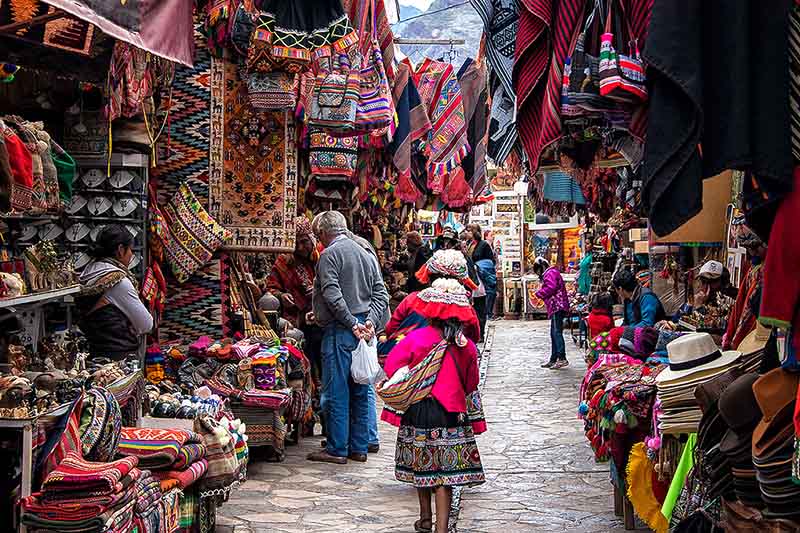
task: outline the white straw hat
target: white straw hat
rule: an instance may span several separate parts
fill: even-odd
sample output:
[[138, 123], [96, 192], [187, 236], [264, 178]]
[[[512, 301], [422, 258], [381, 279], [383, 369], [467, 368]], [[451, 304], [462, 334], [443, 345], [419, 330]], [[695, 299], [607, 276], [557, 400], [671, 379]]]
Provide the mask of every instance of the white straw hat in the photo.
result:
[[692, 375], [714, 369], [728, 366], [736, 361], [741, 356], [741, 352], [735, 351], [722, 351], [718, 348], [711, 335], [707, 333], [692, 333], [680, 337], [667, 344], [667, 348], [669, 359], [669, 367], [658, 374], [656, 378], [657, 384], [666, 381], [672, 382], [685, 380], [690, 382]]

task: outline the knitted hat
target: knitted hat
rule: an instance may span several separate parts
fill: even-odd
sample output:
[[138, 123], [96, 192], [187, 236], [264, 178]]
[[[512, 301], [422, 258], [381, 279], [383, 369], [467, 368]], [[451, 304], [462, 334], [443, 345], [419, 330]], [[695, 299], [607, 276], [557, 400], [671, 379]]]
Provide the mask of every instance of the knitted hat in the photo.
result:
[[475, 316], [475, 312], [471, 304], [464, 287], [455, 279], [440, 278], [434, 281], [431, 287], [425, 289], [418, 294], [419, 305], [418, 312], [427, 319], [447, 320], [453, 318], [466, 322], [470, 320]]
[[416, 274], [416, 278], [422, 283], [429, 284], [431, 275], [436, 275], [457, 280], [463, 285], [473, 290], [477, 288], [474, 282], [469, 278], [466, 258], [464, 257], [463, 253], [457, 250], [437, 250], [433, 255], [419, 270]]

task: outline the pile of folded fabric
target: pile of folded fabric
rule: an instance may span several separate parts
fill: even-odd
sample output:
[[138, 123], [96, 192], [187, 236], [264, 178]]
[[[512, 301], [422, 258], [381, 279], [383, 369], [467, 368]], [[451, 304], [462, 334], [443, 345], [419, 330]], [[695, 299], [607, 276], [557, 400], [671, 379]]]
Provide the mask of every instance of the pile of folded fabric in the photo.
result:
[[164, 520], [164, 514], [162, 506], [162, 494], [160, 483], [148, 470], [143, 470], [139, 478], [136, 483], [136, 503], [134, 508], [137, 533], [159, 533], [165, 530], [161, 527]]
[[695, 397], [695, 389], [738, 364], [741, 353], [736, 351], [720, 351], [709, 333], [692, 333], [680, 337], [667, 344], [669, 366], [657, 376], [656, 381], [661, 409], [658, 421], [658, 428], [662, 434], [696, 433], [702, 416], [700, 407]]
[[43, 481], [41, 491], [22, 500], [22, 522], [31, 529], [62, 532], [99, 533], [126, 533], [134, 529], [134, 512], [137, 501], [137, 481], [141, 475], [136, 457], [128, 457], [107, 463], [87, 462], [74, 452], [69, 452], [56, 468]]
[[186, 489], [206, 474], [208, 464], [205, 458], [207, 449], [202, 437], [193, 431], [176, 429], [136, 428], [122, 427], [119, 451], [119, 455], [138, 457], [140, 466], [152, 470], [152, 477], [159, 482], [161, 492], [166, 492], [175, 488]]

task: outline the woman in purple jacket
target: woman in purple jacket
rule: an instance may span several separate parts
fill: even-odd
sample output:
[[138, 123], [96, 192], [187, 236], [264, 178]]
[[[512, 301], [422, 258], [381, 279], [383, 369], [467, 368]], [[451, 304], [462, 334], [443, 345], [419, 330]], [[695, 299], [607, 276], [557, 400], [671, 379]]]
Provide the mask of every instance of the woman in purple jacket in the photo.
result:
[[551, 354], [549, 361], [543, 363], [541, 367], [545, 368], [558, 369], [565, 367], [569, 364], [566, 358], [566, 351], [563, 333], [563, 323], [569, 309], [569, 304], [564, 281], [558, 269], [550, 266], [549, 262], [542, 257], [537, 257], [534, 262], [533, 270], [535, 274], [539, 276], [542, 281], [542, 287], [536, 292], [536, 296], [545, 302], [548, 316], [550, 318]]

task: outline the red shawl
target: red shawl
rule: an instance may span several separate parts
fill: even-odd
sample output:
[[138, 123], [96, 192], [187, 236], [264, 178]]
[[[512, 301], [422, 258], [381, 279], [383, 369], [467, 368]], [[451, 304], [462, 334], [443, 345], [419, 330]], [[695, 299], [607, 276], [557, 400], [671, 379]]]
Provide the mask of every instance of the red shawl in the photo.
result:
[[[563, 0], [559, 2], [548, 0], [521, 0], [519, 28], [517, 35], [513, 79], [517, 100], [517, 125], [524, 150], [528, 156], [532, 172], [537, 169], [542, 151], [561, 137], [561, 93], [563, 68], [576, 32], [580, 31], [586, 0]], [[633, 34], [637, 36], [639, 48], [644, 48], [653, 0], [623, 0]], [[641, 109], [633, 119], [631, 130], [634, 135], [641, 138], [646, 128], [645, 113]]]
[[295, 302], [295, 309], [283, 309], [284, 317], [298, 327], [306, 313], [311, 310], [311, 297], [315, 272], [315, 261], [299, 261], [295, 254], [282, 254], [276, 259], [266, 283], [267, 290], [277, 297], [284, 293], [290, 294]]

